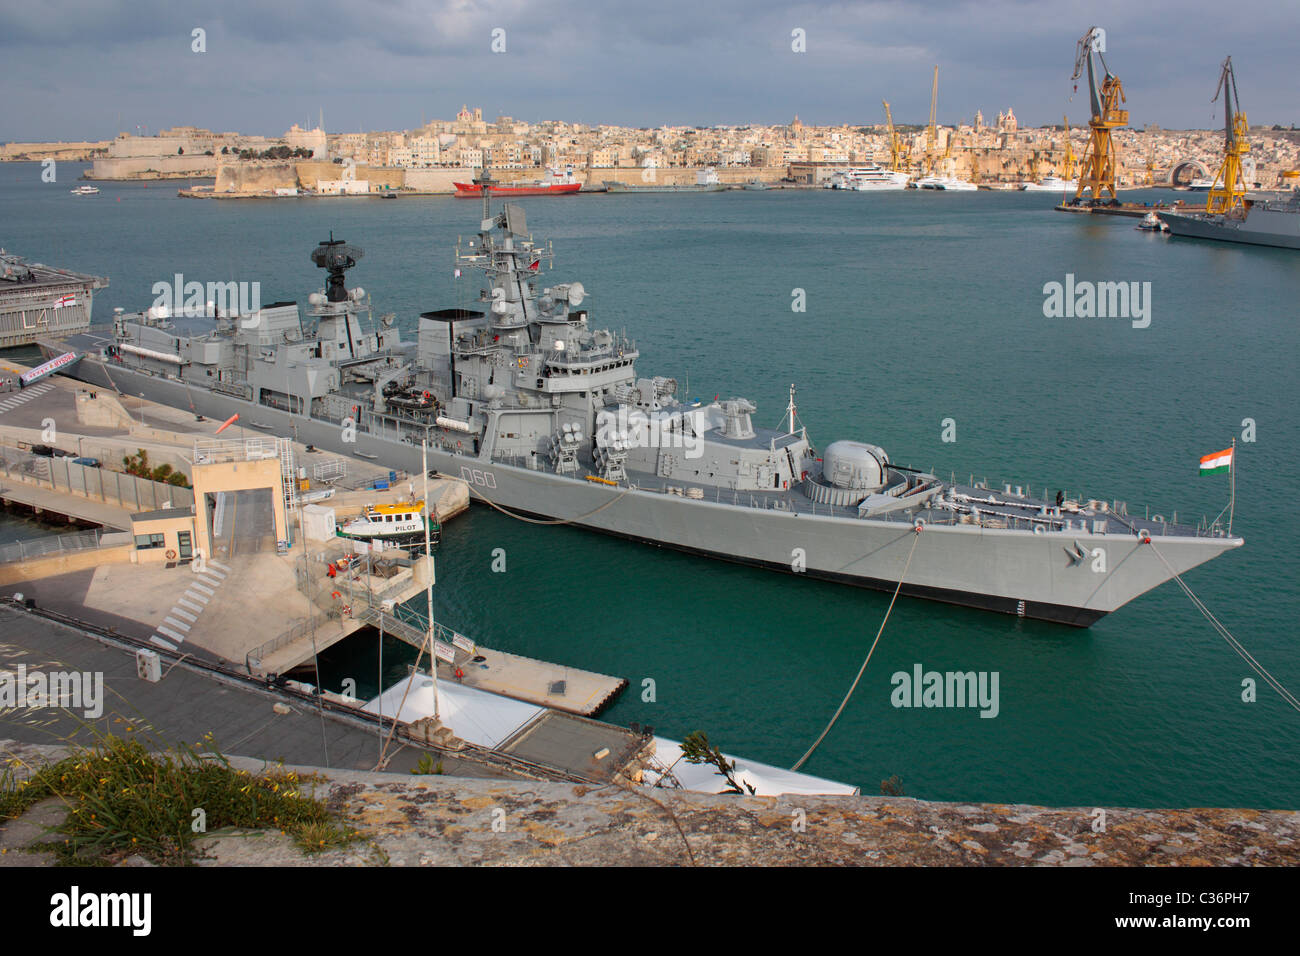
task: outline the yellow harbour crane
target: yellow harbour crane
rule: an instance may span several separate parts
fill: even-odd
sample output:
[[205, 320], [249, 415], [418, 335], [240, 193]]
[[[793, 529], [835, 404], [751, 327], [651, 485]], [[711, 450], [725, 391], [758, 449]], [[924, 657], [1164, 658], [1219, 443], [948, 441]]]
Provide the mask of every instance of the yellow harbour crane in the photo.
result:
[[910, 147], [905, 149], [895, 128], [889, 102], [882, 100], [886, 115], [891, 158], [891, 170], [895, 172], [906, 172], [907, 159], [910, 152]]
[[1216, 101], [1221, 93], [1224, 97], [1225, 123], [1225, 156], [1208, 195], [1206, 210], [1212, 214], [1226, 214], [1235, 211], [1244, 212], [1244, 200], [1246, 189], [1242, 173], [1242, 157], [1250, 150], [1246, 137], [1248, 126], [1247, 117], [1240, 107], [1232, 64], [1230, 55], [1222, 65], [1220, 79], [1212, 102]]
[[[1103, 194], [1108, 192], [1111, 203], [1117, 203], [1115, 180], [1117, 167], [1116, 152], [1111, 136], [1111, 130], [1128, 125], [1130, 113], [1119, 106], [1126, 101], [1119, 78], [1111, 73], [1104, 60], [1105, 32], [1092, 27], [1077, 43], [1076, 60], [1072, 80], [1077, 91], [1077, 81], [1086, 67], [1091, 109], [1089, 141], [1084, 154], [1075, 200], [1080, 202], [1085, 192], [1091, 192], [1091, 203], [1101, 203]], [[1093, 61], [1094, 52], [1100, 62], [1104, 77], [1099, 88]]]
[[1068, 181], [1073, 178], [1075, 164], [1076, 158], [1073, 152], [1068, 119], [1068, 115], [1063, 115], [1065, 148], [1064, 167], [1064, 172], [1062, 178]]
[[933, 74], [931, 99], [925, 158], [925, 175], [932, 175], [934, 167], [934, 154], [937, 143], [936, 117], [937, 101], [938, 66], [935, 65]]

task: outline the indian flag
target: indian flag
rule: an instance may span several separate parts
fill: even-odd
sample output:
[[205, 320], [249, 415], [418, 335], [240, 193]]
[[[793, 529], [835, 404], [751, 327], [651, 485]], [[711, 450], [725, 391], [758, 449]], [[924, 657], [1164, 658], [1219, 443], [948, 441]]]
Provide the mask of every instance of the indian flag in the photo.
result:
[[1232, 466], [1233, 450], [1228, 449], [1203, 456], [1200, 460], [1200, 476], [1229, 472]]

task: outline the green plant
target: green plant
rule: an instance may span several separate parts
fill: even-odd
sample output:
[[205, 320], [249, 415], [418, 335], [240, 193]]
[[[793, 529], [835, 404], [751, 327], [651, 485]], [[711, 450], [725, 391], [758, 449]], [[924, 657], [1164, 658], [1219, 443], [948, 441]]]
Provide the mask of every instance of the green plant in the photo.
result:
[[165, 463], [155, 466], [151, 466], [147, 451], [139, 448], [134, 456], [123, 457], [123, 467], [125, 472], [134, 476], [180, 487], [189, 487], [189, 482], [184, 473], [174, 470], [170, 464]]
[[[16, 781], [11, 766], [0, 779], [0, 818], [14, 818], [45, 797], [56, 796], [69, 808], [65, 821], [53, 830], [65, 839], [53, 847], [61, 862], [80, 865], [107, 862], [117, 856], [137, 852], [161, 864], [192, 864], [194, 841], [202, 834], [226, 828], [277, 829], [292, 836], [302, 851], [315, 852], [354, 840], [356, 833], [336, 820], [326, 806], [303, 790], [310, 780], [279, 767], [257, 775], [233, 767], [222, 754], [184, 744], [163, 753], [151, 753], [141, 741], [108, 736], [56, 763], [39, 768], [26, 781]], [[200, 810], [204, 826], [195, 832]], [[210, 736], [203, 742], [211, 748]]]
[[441, 775], [444, 773], [442, 760], [438, 760], [435, 765], [432, 755], [427, 753], [422, 755], [416, 766], [410, 771], [414, 775]]
[[682, 743], [683, 758], [688, 762], [697, 765], [707, 763], [716, 767], [718, 774], [724, 777], [730, 787], [723, 793], [748, 794], [753, 795], [757, 792], [752, 785], [745, 783], [743, 789], [735, 777], [736, 763], [728, 760], [719, 748], [710, 745], [706, 734], [701, 731], [695, 731], [688, 735]]
[[905, 796], [902, 781], [897, 775], [891, 775], [891, 777], [881, 782], [880, 791], [882, 795], [891, 796]]

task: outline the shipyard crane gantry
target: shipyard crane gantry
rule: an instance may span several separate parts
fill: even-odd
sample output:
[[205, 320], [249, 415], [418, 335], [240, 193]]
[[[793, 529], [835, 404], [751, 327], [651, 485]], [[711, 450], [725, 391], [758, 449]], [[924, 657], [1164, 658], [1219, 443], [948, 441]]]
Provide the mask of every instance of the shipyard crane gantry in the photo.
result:
[[1248, 126], [1247, 117], [1240, 107], [1232, 64], [1230, 55], [1222, 64], [1220, 78], [1212, 102], [1216, 101], [1221, 93], [1224, 98], [1225, 124], [1225, 153], [1223, 161], [1208, 195], [1206, 210], [1212, 214], [1225, 214], [1238, 210], [1244, 210], [1244, 199], [1246, 191], [1242, 170], [1242, 158], [1250, 150], [1246, 137]]
[[[1080, 202], [1085, 192], [1091, 191], [1091, 202], [1101, 203], [1103, 193], [1108, 193], [1112, 203], [1118, 203], [1115, 181], [1117, 165], [1116, 153], [1111, 134], [1111, 130], [1128, 125], [1130, 113], [1119, 106], [1126, 101], [1119, 78], [1110, 72], [1103, 55], [1105, 33], [1093, 26], [1078, 42], [1072, 81], [1077, 92], [1077, 81], [1086, 68], [1089, 88], [1091, 109], [1089, 142], [1085, 150], [1075, 200]], [[1094, 53], [1100, 62], [1104, 77], [1099, 88], [1093, 61]]]

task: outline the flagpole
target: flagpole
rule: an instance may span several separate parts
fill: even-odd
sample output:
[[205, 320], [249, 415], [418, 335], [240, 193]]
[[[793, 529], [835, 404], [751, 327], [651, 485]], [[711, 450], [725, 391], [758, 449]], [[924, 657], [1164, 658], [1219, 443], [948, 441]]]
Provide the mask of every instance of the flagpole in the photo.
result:
[[1228, 533], [1230, 537], [1232, 533], [1232, 526], [1235, 503], [1235, 435], [1232, 440], [1230, 462], [1230, 493]]

